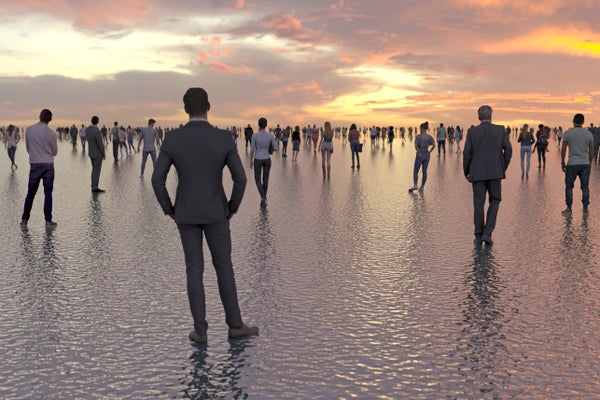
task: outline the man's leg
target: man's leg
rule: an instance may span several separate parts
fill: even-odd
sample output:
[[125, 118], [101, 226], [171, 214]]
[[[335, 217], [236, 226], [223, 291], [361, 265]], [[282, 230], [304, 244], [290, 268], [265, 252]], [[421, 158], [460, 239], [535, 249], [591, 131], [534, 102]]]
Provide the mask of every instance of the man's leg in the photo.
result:
[[473, 195], [474, 219], [474, 225], [475, 229], [474, 232], [475, 236], [480, 237], [483, 235], [484, 227], [484, 208], [486, 196], [486, 190], [487, 186], [485, 181], [478, 181], [472, 183]]
[[584, 210], [588, 208], [590, 195], [589, 190], [589, 184], [590, 172], [591, 168], [590, 165], [582, 165], [579, 174], [580, 181], [582, 193], [582, 201]]
[[54, 169], [53, 165], [48, 165], [44, 170], [42, 174], [43, 184], [45, 197], [44, 206], [44, 210], [45, 220], [48, 222], [52, 221], [52, 215], [53, 197], [52, 199], [54, 176], [55, 176]]
[[141, 170], [141, 176], [143, 176], [144, 175], [145, 167], [147, 159], [149, 152], [143, 151], [142, 159]]
[[262, 176], [263, 176], [262, 180], [262, 184], [264, 193], [264, 197], [266, 197], [268, 188], [270, 170], [271, 166], [271, 158], [264, 160], [263, 167], [263, 171]]
[[501, 201], [501, 180], [492, 180], [488, 181], [485, 181], [487, 185], [487, 190], [489, 194], [489, 205], [487, 213], [483, 235], [491, 238], [494, 228], [495, 228], [497, 215], [499, 209], [499, 205]]
[[430, 159], [428, 158], [423, 160], [422, 161], [422, 181], [421, 186], [423, 187], [425, 184], [427, 180], [428, 174], [428, 166]]
[[261, 175], [263, 166], [263, 161], [265, 160], [259, 160], [255, 159], [254, 162], [254, 169], [255, 181], [261, 200], [265, 198], [265, 193], [261, 179]]
[[187, 290], [189, 303], [194, 323], [194, 329], [197, 334], [201, 336], [206, 335], [208, 325], [206, 320], [205, 301], [205, 295], [203, 283], [203, 271], [204, 267], [202, 243], [202, 227], [198, 225], [177, 224], [180, 235], [185, 258], [187, 282]]
[[220, 297], [224, 308], [227, 325], [231, 328], [241, 328], [243, 323], [239, 306], [235, 279], [231, 257], [231, 237], [229, 225], [229, 221], [225, 220], [223, 223], [209, 224], [204, 226], [204, 230], [208, 246], [210, 250], [214, 267], [216, 272]]
[[41, 178], [41, 173], [42, 169], [38, 166], [34, 166], [32, 165], [30, 169], [29, 179], [28, 184], [28, 190], [26, 198], [24, 204], [24, 208], [22, 216], [22, 220], [28, 221], [30, 217], [30, 214], [33, 204], [34, 199], [38, 189]]
[[574, 165], [566, 165], [565, 182], [565, 199], [566, 205], [569, 210], [572, 208], [573, 196], [574, 181], [575, 181], [577, 175], [577, 171]]
[[153, 167], [155, 167], [157, 157], [156, 155], [156, 151], [154, 150], [150, 152], [151, 159], [153, 164]]

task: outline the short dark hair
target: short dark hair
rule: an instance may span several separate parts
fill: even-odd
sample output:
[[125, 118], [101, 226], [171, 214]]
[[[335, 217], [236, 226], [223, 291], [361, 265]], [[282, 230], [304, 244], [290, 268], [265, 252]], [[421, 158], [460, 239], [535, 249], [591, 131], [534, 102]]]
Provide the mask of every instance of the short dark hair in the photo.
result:
[[580, 113], [576, 114], [575, 114], [573, 118], [573, 123], [577, 125], [583, 125], [584, 121], [584, 115]]
[[482, 105], [478, 110], [478, 117], [480, 121], [487, 120], [491, 120], [492, 114], [492, 108], [488, 105]]
[[258, 125], [260, 129], [265, 129], [267, 126], [267, 119], [263, 117], [260, 117], [258, 121]]
[[39, 118], [41, 122], [48, 123], [52, 120], [52, 112], [48, 109], [43, 109], [40, 113], [40, 114]]
[[202, 88], [189, 88], [186, 92], [183, 97], [184, 107], [186, 112], [190, 115], [194, 115], [203, 114], [207, 112], [209, 107], [209, 104], [207, 92]]
[[98, 124], [99, 120], [99, 117], [94, 115], [91, 119], [91, 123], [94, 125]]
[[152, 118], [151, 117], [148, 121], [149, 126], [150, 125], [156, 123], [156, 121]]

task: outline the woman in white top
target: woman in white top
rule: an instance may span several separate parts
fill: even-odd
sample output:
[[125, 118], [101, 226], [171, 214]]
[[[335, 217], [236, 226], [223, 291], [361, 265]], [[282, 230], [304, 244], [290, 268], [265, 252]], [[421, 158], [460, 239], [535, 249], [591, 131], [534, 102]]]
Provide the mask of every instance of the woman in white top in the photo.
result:
[[18, 167], [15, 163], [15, 155], [17, 147], [17, 143], [21, 140], [19, 133], [15, 131], [15, 127], [12, 124], [8, 126], [6, 135], [5, 136], [5, 142], [9, 158], [11, 162], [11, 169], [15, 169]]

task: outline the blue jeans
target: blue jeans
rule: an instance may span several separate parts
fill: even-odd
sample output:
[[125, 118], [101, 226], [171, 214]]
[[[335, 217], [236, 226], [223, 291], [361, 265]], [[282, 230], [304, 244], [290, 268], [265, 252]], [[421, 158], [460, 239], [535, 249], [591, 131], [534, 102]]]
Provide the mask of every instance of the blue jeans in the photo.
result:
[[424, 158], [418, 155], [417, 155], [415, 159], [415, 161], [413, 171], [413, 176], [414, 186], [417, 186], [418, 180], [418, 172], [422, 165], [422, 169], [423, 171], [422, 174], [422, 181], [421, 186], [424, 186], [426, 182], [427, 178], [427, 174], [428, 164], [430, 160], [430, 157]]
[[36, 163], [31, 165], [28, 184], [28, 192], [25, 201], [22, 217], [23, 220], [29, 220], [33, 202], [39, 186], [40, 181], [43, 181], [45, 198], [44, 205], [44, 213], [46, 221], [52, 221], [52, 196], [54, 177], [54, 168], [53, 164]]
[[[520, 152], [521, 170], [522, 173], [529, 173], [530, 165], [530, 160], [532, 153], [532, 151], [531, 146], [521, 146]], [[526, 170], [524, 164], [525, 156], [527, 161], [527, 165]]]
[[565, 186], [566, 204], [569, 209], [572, 207], [574, 182], [579, 176], [582, 193], [582, 201], [584, 209], [587, 209], [589, 202], [589, 185], [590, 171], [591, 169], [589, 164], [579, 164], [577, 165], [567, 165], [565, 176]]
[[359, 152], [359, 142], [351, 142], [350, 147], [351, 147], [352, 157], [352, 165], [354, 165], [354, 159], [356, 155], [356, 160], [358, 165], [360, 165]]
[[141, 175], [145, 174], [144, 173], [146, 162], [148, 155], [150, 155], [152, 160], [153, 166], [155, 166], [156, 162], [156, 152], [157, 151], [153, 150], [149, 152], [144, 151], [143, 154], [142, 162], [141, 167]]

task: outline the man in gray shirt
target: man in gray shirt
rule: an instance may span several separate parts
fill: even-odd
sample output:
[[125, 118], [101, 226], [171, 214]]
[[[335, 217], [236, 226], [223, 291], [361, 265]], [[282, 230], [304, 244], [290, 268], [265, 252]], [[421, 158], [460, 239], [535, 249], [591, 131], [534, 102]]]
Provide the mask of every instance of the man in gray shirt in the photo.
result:
[[[583, 114], [576, 114], [573, 119], [573, 123], [574, 127], [566, 131], [562, 142], [561, 153], [561, 164], [562, 168], [565, 173], [565, 181], [566, 209], [561, 213], [568, 217], [572, 216], [573, 189], [576, 178], [579, 177], [581, 185], [583, 208], [583, 217], [589, 216], [588, 206], [589, 202], [589, 191], [590, 165], [594, 155], [594, 139], [592, 133], [582, 127], [584, 122], [584, 118]], [[565, 157], [568, 149], [568, 163], [565, 165]]]
[[155, 142], [158, 141], [158, 134], [154, 127], [156, 121], [151, 118], [148, 122], [148, 127], [141, 129], [140, 135], [138, 143], [138, 153], [142, 142], [144, 143], [140, 178], [143, 179], [146, 162], [148, 155], [150, 155], [152, 160], [153, 166], [154, 167], [156, 163], [156, 149]]

